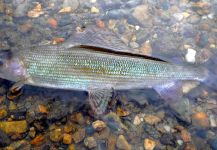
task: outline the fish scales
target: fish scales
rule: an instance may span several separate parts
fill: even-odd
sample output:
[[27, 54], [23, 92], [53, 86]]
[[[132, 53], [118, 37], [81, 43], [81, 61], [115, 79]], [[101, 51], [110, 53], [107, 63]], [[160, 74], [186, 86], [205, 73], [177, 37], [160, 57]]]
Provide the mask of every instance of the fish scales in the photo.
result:
[[26, 67], [26, 71], [31, 79], [30, 84], [42, 86], [56, 87], [66, 89], [74, 89], [85, 90], [91, 87], [105, 87], [110, 86], [119, 89], [131, 88], [140, 87], [139, 84], [143, 87], [152, 86], [156, 84], [162, 84], [173, 78], [173, 80], [184, 80], [193, 79], [198, 76], [198, 71], [193, 68], [187, 67], [178, 66], [164, 62], [150, 60], [146, 59], [138, 58], [134, 56], [130, 57], [131, 56], [119, 55], [114, 53], [108, 52], [103, 52], [91, 50], [87, 48], [81, 48], [75, 47], [68, 49], [58, 46], [49, 46], [47, 47], [42, 47], [29, 49], [21, 53], [20, 57], [22, 57], [23, 62]]

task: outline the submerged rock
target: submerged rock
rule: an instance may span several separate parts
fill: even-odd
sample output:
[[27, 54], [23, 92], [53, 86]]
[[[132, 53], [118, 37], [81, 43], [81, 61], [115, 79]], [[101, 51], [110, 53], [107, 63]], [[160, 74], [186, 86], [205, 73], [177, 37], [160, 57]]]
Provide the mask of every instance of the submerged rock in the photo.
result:
[[90, 149], [91, 149], [97, 146], [97, 145], [96, 141], [94, 137], [88, 137], [84, 139], [84, 142], [85, 146], [89, 148]]
[[116, 146], [120, 149], [125, 150], [131, 150], [132, 148], [132, 146], [131, 146], [123, 135], [119, 135], [118, 139], [117, 140]]
[[27, 130], [27, 125], [28, 127], [26, 120], [21, 120], [23, 121], [4, 121], [0, 122], [0, 129], [7, 133], [7, 134], [14, 133], [20, 134], [21, 133], [25, 133]]
[[4, 147], [10, 144], [11, 141], [10, 140], [6, 133], [4, 131], [0, 130], [0, 147]]

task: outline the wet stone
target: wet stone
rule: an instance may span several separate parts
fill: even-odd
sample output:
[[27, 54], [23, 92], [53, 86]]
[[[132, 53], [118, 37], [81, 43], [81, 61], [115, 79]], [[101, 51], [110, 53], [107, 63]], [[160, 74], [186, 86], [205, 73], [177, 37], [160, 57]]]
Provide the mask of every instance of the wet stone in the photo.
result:
[[112, 134], [108, 137], [107, 144], [108, 142], [107, 150], [115, 150], [115, 146], [117, 139], [118, 138], [114, 135]]
[[0, 147], [4, 147], [10, 144], [11, 141], [10, 140], [6, 133], [4, 131], [0, 130]]
[[91, 149], [97, 146], [97, 145], [96, 141], [94, 137], [88, 137], [84, 139], [84, 142], [85, 146], [89, 148], [90, 149]]
[[0, 108], [0, 119], [1, 119], [5, 118], [8, 114], [7, 109], [5, 108]]
[[118, 139], [117, 137], [117, 141], [116, 145], [119, 149], [126, 150], [131, 150], [132, 148], [132, 146], [131, 146], [123, 135], [119, 135]]
[[153, 150], [155, 148], [156, 144], [156, 142], [150, 139], [145, 139], [144, 142], [144, 146], [145, 150]]
[[51, 131], [50, 132], [50, 140], [54, 142], [58, 142], [62, 140], [63, 136], [62, 137], [62, 132], [61, 128], [56, 128], [58, 129], [55, 129]]
[[154, 115], [147, 115], [144, 117], [144, 121], [149, 124], [152, 125], [159, 123], [161, 120], [160, 118]]
[[72, 142], [72, 135], [70, 134], [64, 133], [63, 136], [63, 143], [66, 144], [71, 144]]
[[85, 137], [85, 129], [81, 128], [83, 129], [77, 129], [79, 130], [75, 132], [72, 136], [73, 139], [75, 143], [78, 143], [82, 141]]
[[21, 120], [23, 121], [4, 121], [0, 122], [0, 129], [7, 133], [8, 134], [13, 133], [17, 134], [24, 133], [27, 131], [27, 124], [26, 120]]
[[171, 147], [176, 147], [176, 139], [172, 134], [168, 133], [164, 133], [160, 138], [160, 140], [161, 144], [168, 145], [173, 146]]
[[203, 48], [207, 46], [208, 42], [208, 34], [206, 33], [201, 33], [199, 36], [197, 41], [196, 42], [199, 47]]
[[217, 137], [216, 137], [212, 139], [208, 141], [208, 142], [210, 146], [213, 150], [217, 150]]
[[153, 138], [157, 139], [161, 136], [159, 132], [153, 127], [147, 124], [144, 124], [143, 127], [146, 133]]
[[94, 122], [93, 121], [92, 125], [95, 130], [100, 131], [106, 127], [106, 123], [100, 120], [98, 120]]

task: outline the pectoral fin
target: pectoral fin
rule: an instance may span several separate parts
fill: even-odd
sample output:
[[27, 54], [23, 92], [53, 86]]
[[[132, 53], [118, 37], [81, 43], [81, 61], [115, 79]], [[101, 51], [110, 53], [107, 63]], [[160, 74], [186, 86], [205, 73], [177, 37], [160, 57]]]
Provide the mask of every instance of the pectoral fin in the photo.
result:
[[108, 103], [111, 99], [113, 95], [113, 89], [111, 88], [109, 89], [93, 89], [88, 91], [89, 97], [89, 102], [92, 109], [96, 115], [100, 115], [104, 113], [106, 110]]

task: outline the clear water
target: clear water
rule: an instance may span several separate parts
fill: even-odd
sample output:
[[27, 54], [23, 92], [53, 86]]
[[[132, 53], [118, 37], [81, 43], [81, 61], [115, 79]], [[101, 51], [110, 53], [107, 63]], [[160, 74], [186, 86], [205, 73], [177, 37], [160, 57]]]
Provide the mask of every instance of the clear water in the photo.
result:
[[[2, 78], [0, 92], [0, 148], [5, 149], [74, 149], [110, 149], [147, 149], [153, 145], [150, 149], [161, 150], [180, 149], [217, 150], [217, 99], [216, 92], [205, 85], [188, 81], [183, 86], [184, 98], [174, 109], [170, 109], [154, 90], [148, 89], [115, 92], [115, 96], [108, 108], [109, 113], [98, 119], [91, 112], [86, 100], [87, 92], [81, 92], [58, 90], [28, 86], [24, 86], [21, 95], [10, 101], [6, 96], [13, 83]], [[215, 54], [217, 45], [217, 2], [213, 0], [124, 0], [37, 0], [0, 0], [0, 50], [20, 50], [24, 47], [46, 44], [60, 44], [90, 26], [95, 26], [100, 29], [112, 31], [133, 52], [160, 58], [173, 63], [185, 64], [194, 63], [202, 64]], [[93, 123], [97, 120], [102, 120], [106, 125], [101, 129], [94, 129]], [[209, 67], [216, 73], [214, 61]]]

